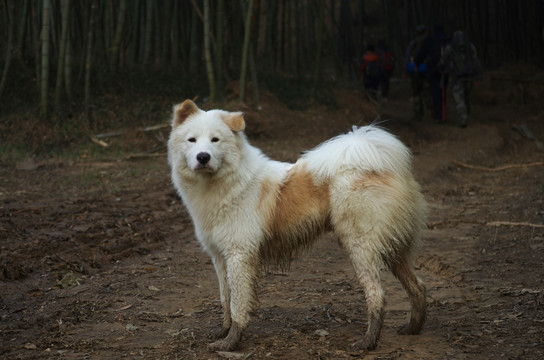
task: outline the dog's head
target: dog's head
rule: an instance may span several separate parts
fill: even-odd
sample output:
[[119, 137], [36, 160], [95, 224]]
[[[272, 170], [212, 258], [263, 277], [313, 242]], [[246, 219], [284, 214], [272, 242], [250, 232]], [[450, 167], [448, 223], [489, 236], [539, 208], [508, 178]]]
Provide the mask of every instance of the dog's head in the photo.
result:
[[216, 173], [225, 164], [235, 164], [240, 156], [240, 144], [245, 124], [242, 113], [219, 110], [204, 111], [198, 108], [192, 100], [185, 100], [184, 102], [175, 106], [173, 111], [172, 130], [168, 144], [169, 160], [172, 167], [176, 167], [180, 170], [188, 170], [193, 173]]

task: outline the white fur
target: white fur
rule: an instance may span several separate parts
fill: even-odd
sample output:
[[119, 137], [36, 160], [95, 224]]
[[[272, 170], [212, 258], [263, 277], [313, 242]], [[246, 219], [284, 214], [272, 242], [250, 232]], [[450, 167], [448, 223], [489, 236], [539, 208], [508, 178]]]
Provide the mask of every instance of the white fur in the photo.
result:
[[[193, 220], [198, 241], [212, 258], [217, 273], [224, 312], [223, 327], [225, 338], [213, 344], [214, 349], [232, 349], [239, 340], [242, 329], [246, 327], [256, 297], [254, 288], [259, 266], [266, 260], [266, 249], [276, 249], [275, 256], [289, 261], [298, 248], [308, 245], [313, 237], [328, 228], [332, 229], [348, 252], [367, 297], [369, 324], [365, 337], [358, 346], [371, 349], [376, 346], [383, 318], [384, 295], [379, 278], [380, 267], [386, 263], [399, 278], [409, 293], [414, 307], [411, 323], [403, 333], [414, 333], [420, 331], [424, 318], [425, 288], [409, 267], [409, 259], [419, 240], [425, 219], [425, 203], [411, 172], [411, 154], [401, 141], [377, 126], [354, 127], [350, 133], [335, 137], [303, 155], [295, 165], [271, 160], [256, 148], [250, 145], [242, 131], [233, 130], [229, 116], [235, 114], [219, 110], [203, 111], [188, 101], [175, 107], [172, 132], [168, 144], [168, 157], [172, 170], [172, 180]], [[209, 162], [203, 165], [196, 159], [200, 153], [209, 154]], [[309, 190], [306, 198], [296, 198], [297, 191]]]
[[410, 173], [411, 154], [409, 150], [395, 137], [379, 127], [371, 125], [360, 127], [353, 127], [352, 131], [346, 134], [338, 136], [327, 141], [305, 154], [302, 158], [307, 164], [316, 178], [329, 178], [347, 171], [370, 172], [368, 171], [387, 172], [403, 175]]

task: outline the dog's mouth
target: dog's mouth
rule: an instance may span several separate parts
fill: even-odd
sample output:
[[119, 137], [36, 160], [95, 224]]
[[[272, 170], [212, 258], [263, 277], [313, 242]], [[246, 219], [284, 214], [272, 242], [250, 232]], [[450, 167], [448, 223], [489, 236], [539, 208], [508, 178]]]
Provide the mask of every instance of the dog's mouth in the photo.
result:
[[195, 172], [204, 173], [211, 173], [215, 172], [215, 169], [208, 164], [197, 164], [194, 169]]

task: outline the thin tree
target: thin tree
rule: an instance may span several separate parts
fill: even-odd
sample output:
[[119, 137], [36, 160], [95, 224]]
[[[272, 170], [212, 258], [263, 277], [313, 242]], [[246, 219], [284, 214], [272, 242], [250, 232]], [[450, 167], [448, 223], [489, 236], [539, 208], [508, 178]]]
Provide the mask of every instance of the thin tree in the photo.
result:
[[23, 3], [23, 7], [22, 12], [20, 17], [19, 26], [16, 49], [15, 49], [19, 56], [22, 56], [23, 50], [23, 44], [25, 39], [25, 35], [27, 27], [27, 19], [30, 6], [30, 0], [25, 0]]
[[55, 106], [57, 110], [59, 110], [61, 101], [63, 86], [63, 72], [65, 60], [67, 40], [68, 38], [68, 31], [69, 17], [68, 19], [70, 4], [70, 0], [61, 0], [61, 6], [62, 28], [61, 40], [59, 54], [58, 58], [57, 73], [56, 83], [55, 98]]
[[58, 71], [64, 71], [65, 91], [67, 100], [71, 103], [73, 99], [72, 92], [72, 45], [70, 39], [70, 35], [69, 33], [66, 45], [66, 53], [65, 58], [64, 69], [58, 69]]
[[215, 56], [215, 68], [217, 76], [217, 93], [219, 100], [223, 100], [224, 96], [223, 75], [223, 62], [224, 22], [224, 0], [218, 0], [217, 6], [216, 23], [216, 40], [217, 40], [215, 48], [216, 49]]
[[210, 93], [210, 100], [215, 102], [215, 92], [216, 94], [215, 83], [213, 65], [211, 57], [210, 42], [210, 11], [209, 0], [204, 0], [204, 45], [206, 64], [209, 85]]
[[48, 98], [49, 72], [49, 53], [50, 43], [49, 39], [50, 17], [51, 5], [50, 0], [44, 0], [43, 5], [42, 38], [41, 55], [41, 108], [40, 113], [43, 118], [47, 118], [49, 112], [48, 105]]
[[152, 47], [152, 40], [153, 8], [154, 0], [147, 0], [146, 7], [147, 5], [146, 16], [145, 41], [144, 48], [144, 64], [146, 67], [149, 63], [151, 57]]
[[85, 110], [88, 117], [90, 114], [90, 85], [91, 75], [92, 57], [93, 31], [95, 14], [97, 6], [96, 0], [92, 0], [88, 29], [87, 42], [87, 50], [85, 64], [85, 98], [84, 102]]
[[9, 7], [9, 20], [10, 22], [8, 34], [8, 39], [7, 52], [5, 61], [4, 68], [0, 82], [0, 97], [4, 89], [7, 79], [12, 56], [14, 39], [15, 25], [16, 23], [14, 18], [15, 14], [14, 8], [15, 6], [13, 1]]
[[[245, 34], [244, 35], [244, 41], [242, 53], [242, 63], [240, 75], [240, 100], [243, 101], [245, 100], [245, 87], [247, 71], [248, 56], [249, 52], [250, 38], [250, 30], [251, 20], [253, 9], [253, 1], [250, 0], [248, 9], [246, 14], [244, 30]], [[243, 5], [244, 0], [241, 0]]]
[[116, 72], [117, 68], [120, 49], [121, 42], [123, 33], [127, 7], [127, 0], [121, 0], [117, 22], [114, 41], [111, 48], [110, 63], [110, 69], [112, 72]]

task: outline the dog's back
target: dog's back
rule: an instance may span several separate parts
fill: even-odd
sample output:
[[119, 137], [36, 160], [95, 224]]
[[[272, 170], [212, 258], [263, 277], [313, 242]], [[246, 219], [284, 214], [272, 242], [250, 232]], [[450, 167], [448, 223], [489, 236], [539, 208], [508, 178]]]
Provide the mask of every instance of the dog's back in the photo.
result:
[[350, 133], [338, 136], [305, 153], [285, 175], [285, 179], [274, 187], [269, 185], [262, 193], [270, 199], [263, 217], [268, 217], [267, 236], [263, 245], [263, 253], [268, 260], [277, 263], [288, 262], [310, 244], [322, 231], [331, 229], [342, 239], [345, 246], [358, 246], [363, 241], [380, 255], [377, 261], [389, 263], [401, 254], [410, 257], [418, 245], [421, 231], [425, 225], [426, 205], [419, 188], [411, 173], [411, 153], [396, 137], [375, 126], [355, 128]]
[[363, 349], [374, 349], [377, 345], [384, 317], [385, 296], [379, 277], [384, 263], [400, 281], [410, 297], [412, 310], [410, 322], [398, 331], [403, 334], [414, 334], [420, 332], [425, 319], [425, 285], [415, 276], [410, 260], [425, 224], [425, 202], [411, 172], [411, 153], [395, 136], [375, 126], [355, 128], [350, 133], [333, 138], [305, 154], [293, 165], [277, 162], [269, 159], [248, 143], [243, 133], [245, 126], [242, 114], [222, 111], [201, 111], [189, 99], [174, 108], [173, 128], [169, 141], [169, 156], [174, 184], [186, 204], [193, 219], [197, 236], [204, 248], [212, 257], [218, 278], [224, 315], [221, 334], [226, 337], [210, 345], [217, 350], [233, 350], [249, 320], [249, 314], [256, 301], [255, 284], [260, 264], [271, 261], [277, 263], [288, 262], [310, 244], [322, 231], [333, 230], [349, 255], [357, 277], [365, 292], [368, 309], [368, 324], [366, 335], [353, 346]]

